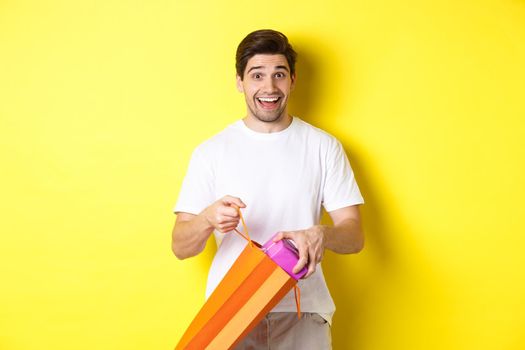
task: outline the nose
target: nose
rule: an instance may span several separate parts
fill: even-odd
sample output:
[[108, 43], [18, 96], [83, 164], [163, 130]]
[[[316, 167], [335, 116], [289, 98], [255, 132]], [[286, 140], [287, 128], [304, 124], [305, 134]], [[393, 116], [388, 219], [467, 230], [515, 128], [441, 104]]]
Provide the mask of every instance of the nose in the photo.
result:
[[265, 93], [273, 93], [277, 91], [277, 88], [274, 80], [273, 77], [269, 76], [264, 80], [263, 91]]

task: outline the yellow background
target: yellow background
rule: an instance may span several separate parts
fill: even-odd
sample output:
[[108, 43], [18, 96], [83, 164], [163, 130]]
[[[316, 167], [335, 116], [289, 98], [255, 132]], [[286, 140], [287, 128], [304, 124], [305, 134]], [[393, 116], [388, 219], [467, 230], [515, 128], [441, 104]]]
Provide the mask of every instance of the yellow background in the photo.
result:
[[245, 114], [244, 100], [234, 87], [234, 54], [237, 44], [250, 30], [272, 28], [286, 32], [299, 54], [298, 81], [291, 112], [339, 137], [347, 150], [367, 204], [362, 209], [367, 239], [365, 251], [355, 256], [326, 255], [324, 267], [337, 307], [333, 326], [334, 349], [525, 349], [524, 167], [525, 149], [525, 2], [521, 0], [463, 1], [267, 1], [262, 3], [237, 1], [55, 1], [5, 0], [0, 2], [0, 126], [1, 194], [0, 279], [0, 349], [171, 349], [202, 304], [206, 272], [214, 249], [212, 243], [200, 257], [179, 262], [170, 251], [171, 212], [193, 147]]

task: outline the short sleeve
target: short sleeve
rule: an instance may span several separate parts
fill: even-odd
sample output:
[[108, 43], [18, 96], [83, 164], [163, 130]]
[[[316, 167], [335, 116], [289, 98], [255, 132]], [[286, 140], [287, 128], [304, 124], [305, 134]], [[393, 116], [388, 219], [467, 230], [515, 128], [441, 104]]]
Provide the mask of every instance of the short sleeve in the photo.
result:
[[333, 139], [328, 148], [326, 159], [325, 179], [323, 189], [323, 205], [326, 211], [329, 212], [352, 205], [363, 204], [364, 202], [356, 181], [348, 159], [340, 142]]
[[195, 149], [191, 157], [186, 175], [183, 181], [177, 202], [173, 210], [175, 213], [184, 212], [197, 215], [214, 201], [214, 175], [211, 156], [206, 154], [205, 150], [201, 145]]

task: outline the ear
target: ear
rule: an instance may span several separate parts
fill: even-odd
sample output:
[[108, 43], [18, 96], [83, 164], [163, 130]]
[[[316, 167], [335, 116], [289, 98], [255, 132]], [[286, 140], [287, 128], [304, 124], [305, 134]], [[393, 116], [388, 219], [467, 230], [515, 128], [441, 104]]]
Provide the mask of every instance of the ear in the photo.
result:
[[244, 91], [241, 77], [238, 75], [236, 75], [236, 82], [237, 90], [242, 93], [244, 93]]
[[296, 79], [296, 74], [294, 71], [294, 73], [291, 77], [291, 82], [290, 91], [293, 91], [295, 87]]

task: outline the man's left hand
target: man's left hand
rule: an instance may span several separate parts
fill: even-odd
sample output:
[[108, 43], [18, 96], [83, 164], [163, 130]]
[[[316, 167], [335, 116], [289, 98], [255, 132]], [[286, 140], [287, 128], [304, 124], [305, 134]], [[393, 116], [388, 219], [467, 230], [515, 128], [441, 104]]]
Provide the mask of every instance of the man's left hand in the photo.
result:
[[272, 241], [278, 241], [282, 239], [291, 239], [295, 244], [299, 252], [299, 259], [293, 270], [294, 273], [298, 273], [304, 266], [308, 265], [308, 270], [306, 274], [303, 278], [307, 278], [315, 272], [317, 264], [322, 260], [324, 252], [326, 239], [325, 231], [325, 227], [321, 225], [315, 225], [308, 229], [304, 230], [279, 232]]

